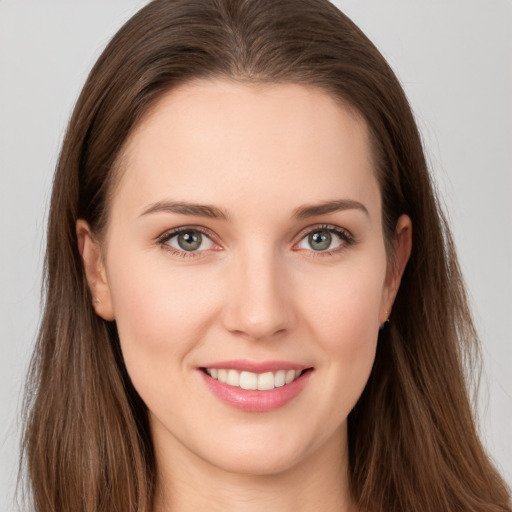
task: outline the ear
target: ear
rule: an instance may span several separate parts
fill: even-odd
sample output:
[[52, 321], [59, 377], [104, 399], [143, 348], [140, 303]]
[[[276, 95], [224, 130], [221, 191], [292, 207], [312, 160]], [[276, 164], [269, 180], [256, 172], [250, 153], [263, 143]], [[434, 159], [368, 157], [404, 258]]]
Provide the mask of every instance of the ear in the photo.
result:
[[379, 323], [382, 324], [387, 320], [389, 316], [400, 285], [401, 279], [412, 250], [412, 221], [407, 215], [403, 215], [398, 219], [393, 240], [393, 251], [392, 260], [388, 266], [385, 285], [379, 318]]
[[112, 304], [111, 295], [99, 242], [95, 239], [87, 222], [79, 218], [76, 224], [76, 231], [78, 243], [78, 248], [81, 255], [88, 284], [90, 290], [93, 298], [93, 306], [97, 314], [102, 318], [111, 322], [115, 318]]

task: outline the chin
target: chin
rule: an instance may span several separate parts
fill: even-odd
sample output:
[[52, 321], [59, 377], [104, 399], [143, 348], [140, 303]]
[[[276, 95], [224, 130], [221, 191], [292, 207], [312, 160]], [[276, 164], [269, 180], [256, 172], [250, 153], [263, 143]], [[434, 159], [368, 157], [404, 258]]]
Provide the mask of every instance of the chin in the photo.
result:
[[326, 428], [323, 435], [314, 435], [311, 429], [301, 429], [299, 425], [295, 426], [293, 433], [280, 424], [279, 430], [265, 428], [261, 429], [250, 429], [244, 432], [229, 433], [214, 446], [203, 446], [203, 460], [224, 471], [234, 474], [249, 476], [274, 476], [298, 470], [303, 466], [313, 457], [331, 456], [335, 453], [341, 453], [343, 449], [343, 436], [336, 433], [329, 435]]
[[261, 447], [259, 450], [240, 451], [230, 457], [229, 454], [221, 459], [210, 460], [209, 462], [221, 470], [242, 476], [257, 476], [261, 477], [270, 476], [274, 476], [288, 472], [299, 466], [302, 460], [297, 453], [279, 452], [273, 451], [273, 454], [267, 447]]

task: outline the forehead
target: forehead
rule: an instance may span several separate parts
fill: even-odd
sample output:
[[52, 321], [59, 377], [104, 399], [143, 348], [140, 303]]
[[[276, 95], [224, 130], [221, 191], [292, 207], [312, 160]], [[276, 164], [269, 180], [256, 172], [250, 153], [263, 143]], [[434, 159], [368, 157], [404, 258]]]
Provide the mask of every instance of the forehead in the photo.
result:
[[379, 204], [380, 196], [374, 173], [367, 127], [359, 115], [320, 89], [314, 87], [294, 84], [276, 84], [256, 85], [217, 80], [190, 83], [171, 90], [154, 105], [134, 130], [126, 143], [121, 166], [121, 178], [113, 198], [113, 207], [117, 204], [135, 214], [152, 202], [164, 199], [183, 200], [206, 203], [222, 202], [221, 207], [238, 206], [235, 199], [241, 195], [260, 206], [264, 204], [292, 209], [298, 204], [334, 199], [344, 196]]

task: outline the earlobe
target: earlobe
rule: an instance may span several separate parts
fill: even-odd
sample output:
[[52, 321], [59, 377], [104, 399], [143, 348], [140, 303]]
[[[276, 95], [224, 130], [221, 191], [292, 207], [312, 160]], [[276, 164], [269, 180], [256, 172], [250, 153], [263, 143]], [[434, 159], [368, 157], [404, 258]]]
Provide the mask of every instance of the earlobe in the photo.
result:
[[391, 312], [394, 301], [400, 285], [401, 280], [412, 250], [412, 223], [410, 218], [406, 215], [401, 215], [397, 222], [393, 242], [393, 258], [388, 270], [385, 296], [383, 302], [380, 321], [382, 323], [388, 320], [389, 312]]
[[87, 282], [93, 298], [92, 304], [97, 314], [104, 319], [110, 321], [115, 319], [112, 302], [111, 295], [100, 245], [93, 235], [87, 222], [79, 218], [76, 224], [76, 231], [79, 251], [81, 255]]

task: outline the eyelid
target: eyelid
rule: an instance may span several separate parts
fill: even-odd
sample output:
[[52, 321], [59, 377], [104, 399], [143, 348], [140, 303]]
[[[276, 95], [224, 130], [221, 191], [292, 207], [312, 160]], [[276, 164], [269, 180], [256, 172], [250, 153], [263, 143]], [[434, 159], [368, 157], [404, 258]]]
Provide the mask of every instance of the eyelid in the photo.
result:
[[163, 242], [167, 240], [180, 233], [188, 231], [197, 231], [205, 235], [214, 241], [216, 237], [210, 230], [202, 226], [196, 225], [186, 225], [172, 228], [167, 230], [157, 237], [157, 242]]
[[[320, 251], [314, 251], [312, 248], [309, 252], [313, 253], [316, 256], [329, 255], [340, 251], [356, 242], [355, 238], [349, 230], [340, 226], [331, 224], [317, 224], [305, 228], [296, 236], [297, 240], [293, 246], [295, 248], [308, 235], [317, 231], [325, 230], [333, 233], [337, 236], [342, 239], [343, 242], [340, 246], [330, 250]], [[308, 250], [304, 249], [294, 249], [296, 250]]]
[[339, 233], [345, 237], [353, 239], [354, 237], [351, 232], [347, 229], [338, 225], [326, 223], [321, 223], [310, 225], [304, 228], [297, 234], [295, 238], [299, 240], [303, 239], [304, 237], [312, 232], [323, 230], [326, 230]]
[[[324, 224], [310, 225], [300, 231], [292, 248], [297, 251], [306, 251], [316, 256], [328, 255], [336, 253], [355, 243], [356, 239], [349, 230], [338, 225], [322, 223]], [[183, 232], [190, 231], [197, 231], [209, 238], [212, 243], [220, 247], [212, 250], [222, 250], [222, 246], [218, 240], [218, 237], [209, 229], [199, 225], [184, 225], [167, 230], [157, 237], [156, 241], [164, 249], [176, 255], [183, 257], [200, 257], [205, 255], [201, 253], [204, 253], [211, 249], [199, 251], [187, 251], [174, 248], [166, 243], [171, 238]], [[296, 248], [299, 243], [307, 236], [313, 232], [324, 230], [332, 232], [344, 242], [339, 246], [331, 250], [319, 251], [300, 249]]]
[[[210, 230], [202, 226], [192, 225], [186, 225], [169, 229], [157, 237], [156, 241], [163, 249], [168, 251], [175, 255], [182, 257], [200, 257], [209, 250], [220, 250], [222, 247], [218, 241], [218, 237]], [[196, 231], [207, 237], [215, 245], [220, 248], [202, 250], [200, 251], [187, 251], [178, 249], [167, 244], [168, 241], [179, 234], [188, 231]]]

